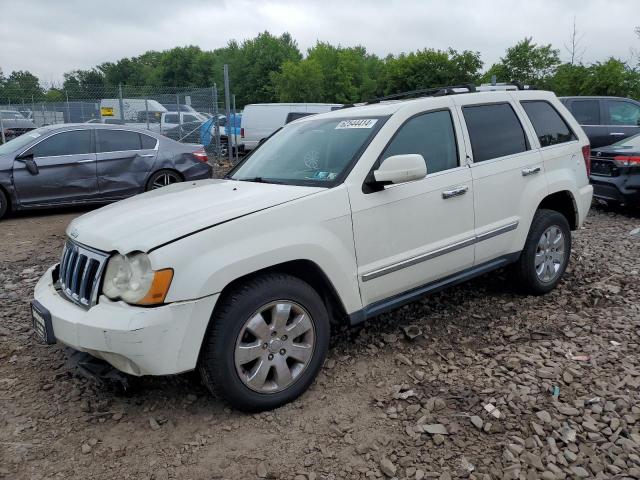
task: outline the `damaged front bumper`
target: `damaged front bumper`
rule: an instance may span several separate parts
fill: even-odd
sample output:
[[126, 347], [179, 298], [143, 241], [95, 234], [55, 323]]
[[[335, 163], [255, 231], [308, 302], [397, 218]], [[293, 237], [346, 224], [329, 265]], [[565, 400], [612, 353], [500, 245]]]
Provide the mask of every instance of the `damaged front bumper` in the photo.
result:
[[114, 303], [102, 295], [96, 305], [87, 310], [69, 301], [58, 292], [54, 280], [52, 266], [35, 285], [34, 300], [50, 314], [55, 340], [63, 344], [106, 361], [119, 370], [135, 376], [175, 374], [195, 369], [203, 337], [219, 294], [211, 295], [200, 299], [172, 303], [156, 307], [135, 307], [120, 301]]

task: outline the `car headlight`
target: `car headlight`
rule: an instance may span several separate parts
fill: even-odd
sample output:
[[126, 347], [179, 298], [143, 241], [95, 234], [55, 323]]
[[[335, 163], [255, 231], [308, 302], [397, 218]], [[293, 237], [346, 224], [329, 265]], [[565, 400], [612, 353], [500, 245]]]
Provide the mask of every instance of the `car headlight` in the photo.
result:
[[112, 300], [120, 299], [128, 303], [140, 305], [153, 305], [163, 303], [168, 291], [173, 275], [173, 269], [166, 269], [155, 271], [151, 268], [151, 263], [146, 253], [136, 252], [125, 255], [117, 254], [109, 259], [104, 276], [103, 287], [103, 293]]

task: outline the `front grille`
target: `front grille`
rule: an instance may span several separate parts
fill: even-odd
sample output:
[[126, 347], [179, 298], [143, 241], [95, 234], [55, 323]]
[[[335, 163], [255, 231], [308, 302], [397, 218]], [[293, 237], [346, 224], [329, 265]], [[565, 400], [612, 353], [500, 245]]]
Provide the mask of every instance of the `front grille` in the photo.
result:
[[102, 274], [109, 254], [83, 246], [69, 240], [65, 244], [60, 264], [59, 277], [62, 293], [71, 301], [86, 308], [93, 306], [96, 302]]

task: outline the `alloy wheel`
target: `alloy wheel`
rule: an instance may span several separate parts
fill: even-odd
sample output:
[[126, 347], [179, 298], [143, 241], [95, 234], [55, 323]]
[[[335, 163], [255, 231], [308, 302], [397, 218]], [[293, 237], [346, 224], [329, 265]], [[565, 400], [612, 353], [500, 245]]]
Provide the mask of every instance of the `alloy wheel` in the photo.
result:
[[552, 225], [544, 231], [538, 242], [535, 257], [535, 268], [538, 279], [543, 282], [548, 283], [554, 280], [560, 272], [565, 261], [565, 239], [561, 229], [558, 226]]
[[315, 341], [315, 327], [313, 319], [306, 309], [293, 301], [279, 300], [267, 304], [258, 309], [244, 324], [237, 339], [234, 354], [236, 371], [244, 385], [254, 391], [261, 393], [274, 393], [282, 391], [292, 385], [306, 369], [313, 356]]
[[180, 179], [177, 174], [170, 172], [164, 172], [155, 178], [150, 189], [153, 190], [167, 186], [176, 183], [180, 182]]

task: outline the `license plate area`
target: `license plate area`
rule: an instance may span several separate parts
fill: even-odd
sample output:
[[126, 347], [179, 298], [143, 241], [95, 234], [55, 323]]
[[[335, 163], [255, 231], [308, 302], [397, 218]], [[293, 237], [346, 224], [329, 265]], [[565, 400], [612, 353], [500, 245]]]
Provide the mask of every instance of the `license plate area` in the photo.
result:
[[40, 341], [46, 344], [55, 344], [56, 342], [54, 334], [50, 312], [35, 300], [31, 302], [32, 321], [35, 337]]

